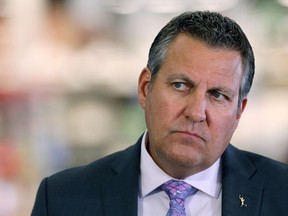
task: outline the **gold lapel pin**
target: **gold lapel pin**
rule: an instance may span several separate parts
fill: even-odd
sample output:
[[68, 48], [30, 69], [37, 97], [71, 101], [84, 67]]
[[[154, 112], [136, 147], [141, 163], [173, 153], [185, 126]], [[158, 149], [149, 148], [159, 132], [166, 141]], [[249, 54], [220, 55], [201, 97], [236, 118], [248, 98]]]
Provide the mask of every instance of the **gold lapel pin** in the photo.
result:
[[247, 207], [247, 204], [245, 203], [245, 199], [240, 193], [239, 197], [240, 203], [240, 207]]

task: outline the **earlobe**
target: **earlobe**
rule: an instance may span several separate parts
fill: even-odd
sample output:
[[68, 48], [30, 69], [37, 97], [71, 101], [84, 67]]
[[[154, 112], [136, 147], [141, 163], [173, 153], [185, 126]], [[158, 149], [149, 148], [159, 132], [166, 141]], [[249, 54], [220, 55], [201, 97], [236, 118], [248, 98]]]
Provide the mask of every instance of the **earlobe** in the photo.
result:
[[143, 109], [145, 108], [146, 101], [149, 89], [149, 83], [151, 79], [151, 74], [150, 70], [146, 67], [145, 67], [140, 74], [138, 81], [138, 99], [140, 104]]

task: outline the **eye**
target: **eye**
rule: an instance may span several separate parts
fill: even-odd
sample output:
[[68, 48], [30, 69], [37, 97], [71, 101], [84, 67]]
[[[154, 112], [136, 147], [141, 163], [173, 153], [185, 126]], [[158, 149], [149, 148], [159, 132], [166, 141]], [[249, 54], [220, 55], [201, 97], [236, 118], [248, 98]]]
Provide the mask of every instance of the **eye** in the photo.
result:
[[227, 96], [226, 96], [223, 94], [217, 91], [212, 91], [211, 94], [213, 97], [214, 98], [219, 101], [222, 101], [226, 99], [227, 100], [228, 99]]
[[175, 89], [180, 91], [184, 91], [188, 89], [188, 87], [185, 83], [181, 82], [174, 82], [173, 85]]

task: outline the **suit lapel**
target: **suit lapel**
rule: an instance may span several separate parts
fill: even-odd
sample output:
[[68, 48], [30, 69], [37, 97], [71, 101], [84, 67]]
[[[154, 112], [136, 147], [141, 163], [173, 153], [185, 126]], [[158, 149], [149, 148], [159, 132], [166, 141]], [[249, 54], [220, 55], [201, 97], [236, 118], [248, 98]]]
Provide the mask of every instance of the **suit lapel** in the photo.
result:
[[242, 215], [249, 216], [255, 216], [259, 215], [259, 211], [262, 197], [263, 189], [263, 184], [260, 182], [253, 181], [253, 176], [256, 172], [256, 168], [244, 154], [233, 146], [229, 146], [223, 155], [222, 168], [222, 216], [238, 216]]
[[140, 163], [140, 159], [141, 137], [138, 141], [137, 144], [129, 148], [122, 153], [120, 157], [111, 164], [110, 176], [104, 176], [102, 191], [103, 196], [104, 214], [106, 216], [123, 216], [133, 216], [137, 215], [138, 194], [139, 182]]

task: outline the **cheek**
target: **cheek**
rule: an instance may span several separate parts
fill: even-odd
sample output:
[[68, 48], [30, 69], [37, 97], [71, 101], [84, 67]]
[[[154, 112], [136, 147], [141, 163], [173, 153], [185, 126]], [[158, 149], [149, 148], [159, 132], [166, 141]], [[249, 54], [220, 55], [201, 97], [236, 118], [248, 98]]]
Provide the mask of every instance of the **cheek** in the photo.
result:
[[160, 132], [165, 132], [173, 123], [173, 119], [177, 118], [176, 117], [177, 107], [175, 103], [165, 95], [157, 94], [159, 95], [149, 95], [151, 96], [147, 102], [145, 111], [146, 121], [148, 129], [149, 131], [149, 129]]
[[167, 96], [163, 94], [153, 94], [149, 99], [149, 110], [147, 110], [147, 113], [154, 117], [155, 118], [161, 119], [161, 121], [166, 121], [164, 120], [167, 119], [162, 117], [164, 116], [168, 117], [173, 111], [173, 103], [171, 99], [167, 98]]
[[218, 143], [228, 144], [230, 141], [235, 130], [236, 130], [238, 123], [238, 119], [237, 121], [236, 115], [232, 115], [227, 116], [223, 115], [218, 115], [217, 118], [212, 121], [213, 122], [210, 126], [210, 127], [212, 134], [214, 140]]

